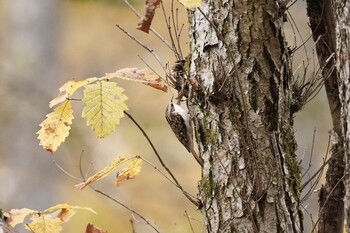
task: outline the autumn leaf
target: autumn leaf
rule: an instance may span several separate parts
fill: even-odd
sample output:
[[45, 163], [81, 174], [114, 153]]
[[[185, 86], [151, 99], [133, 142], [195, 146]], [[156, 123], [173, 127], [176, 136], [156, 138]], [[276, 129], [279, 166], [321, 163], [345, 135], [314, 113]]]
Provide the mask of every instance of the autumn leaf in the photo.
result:
[[200, 0], [179, 0], [179, 2], [183, 4], [185, 7], [190, 8], [198, 7], [200, 6], [202, 1]]
[[111, 162], [111, 163], [101, 170], [87, 179], [86, 181], [79, 184], [75, 185], [76, 188], [83, 189], [88, 185], [97, 180], [99, 180], [107, 176], [108, 175], [115, 169], [122, 164], [131, 161], [122, 171], [117, 174], [115, 181], [115, 185], [117, 185], [118, 186], [120, 182], [126, 180], [133, 179], [137, 176], [138, 176], [141, 170], [142, 161], [139, 157], [139, 156], [128, 157], [124, 156], [120, 156], [116, 158]]
[[[62, 231], [62, 223], [69, 221], [71, 217], [75, 214], [76, 210], [86, 210], [96, 214], [96, 212], [90, 208], [86, 207], [74, 206], [67, 204], [58, 204], [47, 209], [43, 211], [39, 211], [25, 208], [21, 209], [14, 209], [7, 213], [6, 212], [7, 219], [7, 223], [13, 226], [21, 223], [24, 224], [26, 229], [32, 232], [39, 233], [58, 233]], [[30, 223], [26, 224], [24, 223], [26, 217], [30, 217]]]
[[73, 112], [70, 101], [66, 100], [60, 105], [54, 109], [54, 111], [48, 114], [46, 119], [39, 125], [42, 128], [37, 132], [39, 141], [41, 146], [45, 149], [50, 152], [55, 152], [62, 142], [64, 142], [66, 137], [69, 135], [70, 126], [72, 123], [73, 118], [74, 120]]
[[156, 8], [158, 7], [161, 1], [162, 0], [146, 0], [145, 13], [143, 17], [139, 23], [138, 24], [137, 29], [138, 29], [144, 32], [148, 33], [151, 25], [152, 24], [153, 16], [154, 18]]
[[75, 185], [75, 187], [80, 189], [81, 190], [85, 188], [88, 185], [95, 181], [103, 178], [110, 174], [113, 170], [121, 164], [131, 159], [124, 156], [120, 156], [116, 158], [111, 162], [111, 163], [101, 170], [92, 176], [88, 178], [85, 182]]
[[118, 78], [142, 83], [162, 91], [167, 92], [167, 88], [168, 89], [166, 85], [162, 84], [162, 79], [152, 71], [149, 69], [129, 68], [125, 68], [119, 70], [114, 73], [107, 73], [105, 77], [102, 78], [109, 80], [113, 78]]
[[25, 225], [27, 229], [33, 232], [40, 233], [58, 233], [62, 231], [62, 224], [70, 220], [70, 219], [76, 212], [76, 210], [87, 210], [91, 212], [96, 214], [96, 212], [90, 208], [77, 206], [72, 206], [68, 204], [59, 204], [49, 208], [45, 210], [40, 212], [36, 212], [36, 214], [31, 217], [31, 222]]
[[85, 86], [84, 95], [82, 101], [86, 104], [82, 112], [82, 117], [87, 118], [87, 125], [91, 127], [97, 136], [97, 137], [102, 138], [106, 136], [114, 131], [117, 124], [119, 124], [120, 120], [124, 115], [124, 111], [128, 109], [125, 103], [127, 97], [122, 93], [125, 89], [118, 87], [116, 83], [103, 80], [96, 83], [89, 85]]
[[62, 230], [62, 225], [61, 227], [62, 222], [58, 219], [54, 219], [48, 215], [39, 215], [35, 217], [33, 217], [31, 218], [31, 222], [27, 224], [26, 224], [25, 228], [30, 231], [37, 233], [60, 233]]
[[122, 171], [118, 173], [114, 181], [116, 186], [119, 186], [119, 183], [126, 180], [133, 179], [138, 176], [141, 171], [142, 160], [139, 158], [135, 158], [137, 159], [132, 160]]
[[[70, 205], [66, 203], [62, 204], [58, 204], [47, 209], [41, 212], [44, 212], [42, 213], [53, 212], [51, 215], [52, 216], [55, 218], [59, 218], [62, 222], [67, 222], [70, 218], [70, 217], [74, 215], [76, 209], [77, 210], [86, 210], [91, 212], [95, 214], [98, 214], [92, 209], [87, 207], [75, 206]], [[52, 211], [56, 211], [54, 212]]]
[[35, 210], [30, 209], [26, 208], [21, 208], [23, 209], [13, 209], [9, 211], [11, 212], [6, 213], [7, 220], [5, 221], [13, 227], [17, 225], [18, 224], [23, 223], [25, 218], [30, 215], [38, 212]]
[[88, 223], [88, 225], [87, 225], [85, 233], [108, 233], [108, 232], [101, 229], [97, 227], [96, 227], [92, 224]]
[[56, 105], [66, 100], [71, 96], [80, 88], [84, 86], [92, 83], [98, 80], [98, 78], [94, 77], [93, 78], [89, 78], [84, 80], [78, 81], [71, 80], [67, 82], [62, 86], [59, 89], [60, 92], [58, 96], [54, 99], [50, 101], [49, 106], [51, 108]]

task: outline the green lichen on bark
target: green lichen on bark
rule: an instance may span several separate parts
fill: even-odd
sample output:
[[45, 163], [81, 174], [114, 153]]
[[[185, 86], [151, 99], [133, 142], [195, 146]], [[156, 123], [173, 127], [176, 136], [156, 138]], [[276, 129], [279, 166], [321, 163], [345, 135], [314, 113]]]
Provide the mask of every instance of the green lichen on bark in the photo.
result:
[[295, 155], [297, 145], [295, 139], [293, 131], [291, 128], [284, 128], [282, 132], [281, 131], [282, 145], [283, 149], [284, 147], [285, 157], [285, 162], [287, 166], [289, 173], [290, 174], [286, 177], [290, 186], [298, 197], [300, 197], [302, 185], [301, 174], [301, 166], [297, 158], [296, 153]]
[[210, 176], [203, 178], [200, 183], [201, 188], [200, 188], [202, 192], [203, 193], [204, 193], [206, 197], [210, 197], [212, 195], [213, 191], [215, 188], [215, 183], [212, 177]]

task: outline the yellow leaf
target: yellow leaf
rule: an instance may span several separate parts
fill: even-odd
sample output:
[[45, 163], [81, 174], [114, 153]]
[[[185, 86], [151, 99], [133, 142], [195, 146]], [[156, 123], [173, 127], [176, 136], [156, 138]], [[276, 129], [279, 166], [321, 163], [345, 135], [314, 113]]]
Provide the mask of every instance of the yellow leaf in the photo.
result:
[[40, 145], [42, 145], [44, 149], [51, 152], [55, 152], [62, 142], [64, 142], [66, 137], [69, 135], [70, 125], [74, 117], [73, 112], [70, 101], [67, 100], [59, 106], [54, 109], [54, 111], [48, 114], [46, 119], [40, 124], [41, 128], [37, 133], [40, 141]]
[[110, 163], [110, 164], [95, 174], [87, 179], [85, 182], [75, 185], [76, 188], [83, 189], [88, 185], [95, 181], [103, 178], [110, 174], [110, 172], [114, 170], [116, 167], [125, 162], [131, 159], [124, 156], [120, 156], [116, 158]]
[[128, 97], [123, 94], [124, 89], [118, 87], [116, 83], [107, 81], [101, 81], [94, 84], [89, 85], [85, 87], [83, 101], [86, 105], [82, 112], [82, 117], [85, 117], [87, 120], [87, 125], [91, 126], [97, 137], [102, 138], [111, 133], [115, 130], [116, 125], [118, 125], [121, 119], [124, 115], [123, 111], [128, 109], [125, 103]]
[[49, 106], [51, 108], [56, 105], [64, 101], [68, 98], [73, 95], [75, 91], [76, 91], [81, 87], [86, 86], [84, 85], [90, 84], [98, 80], [98, 78], [94, 77], [93, 78], [89, 78], [84, 80], [78, 81], [71, 80], [67, 82], [62, 86], [59, 89], [60, 92], [58, 96], [54, 99], [50, 101]]
[[38, 212], [35, 210], [24, 208], [21, 209], [13, 209], [9, 211], [11, 212], [6, 213], [7, 220], [5, 221], [9, 224], [14, 227], [15, 226], [18, 224], [23, 223], [25, 218], [29, 215], [36, 213]]
[[125, 180], [133, 179], [137, 177], [141, 171], [142, 160], [140, 158], [136, 158], [128, 164], [122, 171], [118, 173], [114, 181], [116, 186], [119, 186], [119, 183]]
[[60, 233], [62, 230], [62, 225], [61, 227], [62, 222], [59, 220], [61, 219], [53, 218], [49, 215], [44, 215], [40, 214], [31, 218], [31, 223], [27, 224], [26, 225], [26, 229], [36, 233]]
[[[95, 214], [98, 214], [92, 209], [87, 207], [75, 206], [70, 205], [66, 203], [62, 204], [58, 204], [47, 209], [43, 211], [43, 213], [50, 212], [58, 210], [62, 211], [63, 210], [86, 210], [91, 212]], [[62, 215], [61, 213], [60, 215]]]
[[185, 7], [190, 8], [198, 7], [200, 6], [202, 1], [200, 0], [179, 0], [179, 2], [183, 4]]
[[6, 213], [7, 222], [13, 226], [24, 222], [25, 218], [30, 215], [31, 216], [30, 220], [32, 221], [28, 224], [25, 224], [27, 229], [33, 232], [38, 233], [58, 233], [62, 231], [61, 224], [68, 221], [75, 214], [76, 210], [87, 210], [91, 212], [96, 214], [96, 212], [90, 208], [77, 206], [73, 206], [66, 204], [59, 204], [51, 207], [43, 211], [32, 210], [24, 208], [19, 210], [15, 209], [11, 210], [10, 213]]
[[162, 83], [162, 79], [149, 69], [129, 68], [125, 68], [119, 70], [114, 73], [107, 73], [105, 77], [101, 78], [109, 80], [113, 78], [118, 78], [126, 80], [140, 82], [144, 84], [165, 92], [167, 92], [167, 86], [163, 84]]

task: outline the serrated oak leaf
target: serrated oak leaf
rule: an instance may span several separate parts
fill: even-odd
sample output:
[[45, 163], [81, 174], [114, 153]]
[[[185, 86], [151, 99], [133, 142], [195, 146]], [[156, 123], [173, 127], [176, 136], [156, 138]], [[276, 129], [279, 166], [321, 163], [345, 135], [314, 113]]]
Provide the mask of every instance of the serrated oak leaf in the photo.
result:
[[200, 0], [179, 0], [179, 2], [183, 4], [185, 7], [190, 8], [198, 7], [200, 6], [202, 1]]
[[94, 77], [79, 81], [71, 80], [67, 82], [59, 88], [60, 93], [59, 94], [57, 97], [50, 101], [49, 106], [51, 108], [56, 105], [66, 100], [71, 96], [73, 95], [75, 91], [84, 86], [92, 83], [98, 80], [98, 78]]
[[64, 142], [66, 137], [69, 135], [70, 126], [72, 123], [73, 118], [74, 120], [73, 112], [70, 101], [66, 100], [60, 105], [54, 109], [54, 111], [48, 114], [46, 119], [39, 125], [42, 128], [37, 132], [40, 143], [43, 147], [45, 149], [50, 152], [55, 152], [62, 142]]
[[133, 67], [135, 68], [127, 68], [121, 69], [117, 71], [114, 73], [107, 73], [105, 77], [102, 77], [108, 80], [109, 80], [113, 78], [118, 78], [142, 83], [162, 91], [167, 92], [168, 89], [166, 85], [162, 83], [162, 79], [152, 71], [149, 69], [141, 69], [137, 68]]
[[130, 160], [130, 158], [128, 158], [125, 156], [120, 156], [116, 158], [111, 162], [111, 163], [101, 170], [87, 179], [86, 181], [79, 184], [75, 185], [75, 187], [81, 190], [85, 188], [88, 185], [95, 181], [103, 178], [110, 174], [113, 170], [121, 164], [125, 162]]
[[87, 125], [91, 127], [97, 136], [97, 137], [102, 138], [106, 136], [114, 131], [116, 126], [119, 124], [120, 120], [124, 115], [124, 111], [128, 109], [125, 103], [127, 97], [122, 93], [125, 89], [118, 87], [116, 83], [103, 80], [96, 83], [89, 85], [85, 86], [84, 95], [82, 100], [85, 104], [82, 113], [82, 117], [86, 118], [87, 122]]
[[119, 186], [119, 183], [126, 180], [133, 179], [137, 177], [141, 171], [142, 161], [140, 158], [136, 158], [130, 162], [126, 167], [122, 169], [122, 171], [118, 173], [116, 177], [114, 182], [116, 186]]
[[153, 16], [154, 18], [156, 8], [158, 7], [161, 1], [162, 0], [146, 0], [145, 11], [144, 15], [139, 23], [138, 22], [137, 29], [138, 29], [146, 33], [148, 33], [151, 25], [152, 24]]
[[40, 215], [36, 216], [33, 216], [30, 223], [26, 224], [25, 228], [30, 231], [32, 232], [39, 233], [60, 233], [62, 230], [62, 225], [61, 227], [62, 222], [59, 219], [53, 218], [48, 215]]

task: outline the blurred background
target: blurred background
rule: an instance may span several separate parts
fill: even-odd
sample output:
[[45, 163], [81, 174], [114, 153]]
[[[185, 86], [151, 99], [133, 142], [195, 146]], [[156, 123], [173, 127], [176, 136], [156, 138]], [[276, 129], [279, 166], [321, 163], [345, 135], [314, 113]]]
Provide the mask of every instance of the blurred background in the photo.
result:
[[[75, 117], [69, 136], [56, 153], [52, 155], [39, 147], [36, 133], [39, 129], [39, 124], [50, 111], [47, 103], [59, 94], [58, 89], [62, 84], [71, 79], [79, 80], [91, 77], [98, 77], [124, 67], [145, 67], [149, 65], [159, 73], [164, 74], [154, 57], [116, 28], [117, 22], [155, 51], [164, 63], [175, 61], [174, 55], [162, 42], [151, 33], [147, 34], [135, 29], [139, 18], [120, 0], [0, 0], [0, 94], [2, 101], [0, 112], [0, 208], [6, 211], [15, 208], [27, 208], [42, 210], [59, 203], [92, 207], [99, 215], [81, 211], [63, 226], [63, 232], [84, 232], [86, 226], [89, 222], [110, 232], [132, 232], [130, 218], [134, 221], [136, 232], [154, 232], [142, 220], [120, 206], [89, 189], [77, 190], [73, 186], [79, 182], [64, 174], [53, 162], [54, 160], [71, 174], [80, 177], [79, 159], [83, 150], [82, 170], [90, 175], [107, 165], [116, 155], [140, 155], [160, 167], [157, 159], [144, 138], [128, 118], [123, 118], [115, 133], [104, 139], [97, 139], [81, 117], [82, 102], [74, 102]], [[94, 184], [98, 188], [143, 214], [163, 232], [192, 232], [185, 213], [187, 212], [195, 232], [201, 232], [202, 224], [202, 216], [187, 199], [152, 167], [144, 164], [141, 174], [137, 179], [122, 183], [117, 189], [113, 184], [114, 175]], [[164, 118], [164, 110], [171, 97], [171, 93], [164, 93], [140, 84], [118, 80], [118, 84], [125, 89], [125, 93], [128, 97], [129, 112], [145, 129], [165, 161], [170, 167], [185, 189], [195, 195], [197, 191], [197, 183], [200, 179], [200, 168], [173, 135]], [[310, 174], [317, 170], [327, 152], [328, 132], [331, 128], [330, 114], [323, 89], [295, 118], [295, 127], [298, 144], [298, 155], [304, 167], [308, 167], [312, 147], [314, 147]], [[290, 10], [296, 24], [305, 41], [310, 37], [305, 3], [299, 0]], [[152, 26], [165, 38], [169, 39], [162, 12], [158, 9]], [[317, 193], [304, 203], [315, 220], [317, 219]], [[294, 27], [286, 22], [286, 32], [291, 44], [302, 42]], [[304, 48], [297, 50], [294, 61], [296, 68], [306, 57]], [[181, 36], [183, 53], [188, 54], [186, 25]], [[185, 10], [179, 7], [179, 22], [185, 24], [187, 20]], [[129, 1], [142, 14], [144, 1]], [[313, 44], [310, 39], [305, 48], [310, 58], [313, 58]], [[305, 215], [305, 233], [312, 230], [310, 219]], [[169, 1], [165, 1], [166, 10], [170, 9]], [[316, 129], [314, 146], [312, 142], [315, 129]], [[26, 232], [19, 227], [19, 232]]]

